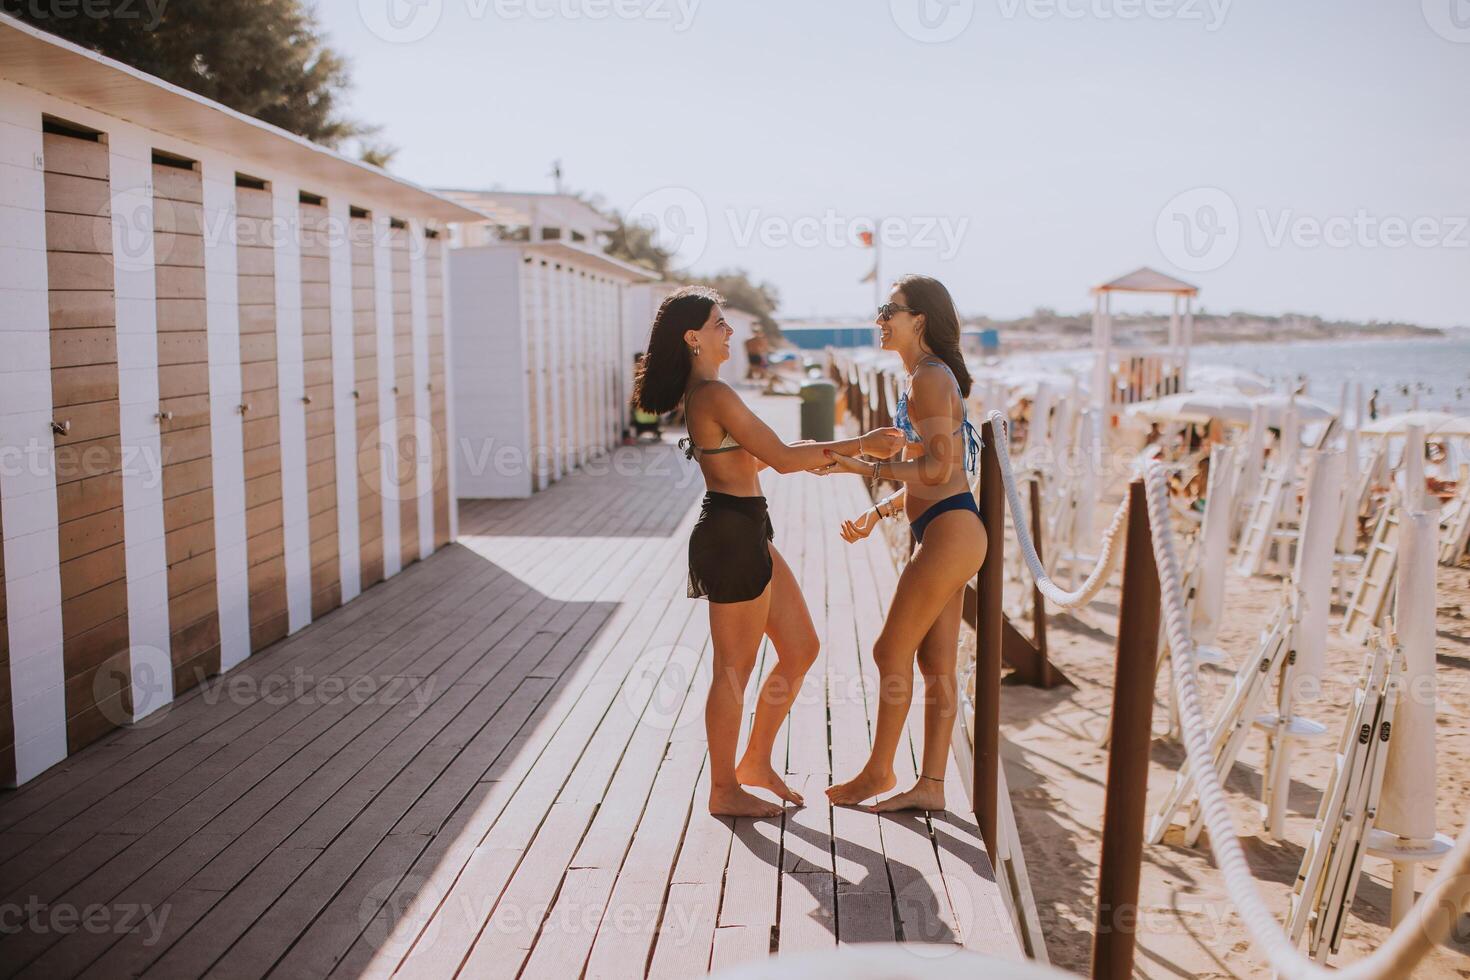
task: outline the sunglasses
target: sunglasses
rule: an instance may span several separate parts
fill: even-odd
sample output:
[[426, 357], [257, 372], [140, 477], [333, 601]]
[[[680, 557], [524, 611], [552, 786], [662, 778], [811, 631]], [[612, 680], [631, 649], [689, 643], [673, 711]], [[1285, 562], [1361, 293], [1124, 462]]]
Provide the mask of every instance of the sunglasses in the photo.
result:
[[910, 307], [893, 303], [885, 303], [878, 307], [877, 318], [880, 322], [886, 322], [892, 318], [895, 314], [902, 312], [914, 314], [918, 314], [920, 311]]

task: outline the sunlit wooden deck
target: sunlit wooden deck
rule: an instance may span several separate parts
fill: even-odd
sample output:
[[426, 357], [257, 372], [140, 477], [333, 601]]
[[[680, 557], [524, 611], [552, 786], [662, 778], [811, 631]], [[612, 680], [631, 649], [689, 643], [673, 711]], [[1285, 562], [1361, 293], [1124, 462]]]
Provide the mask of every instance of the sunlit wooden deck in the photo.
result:
[[[772, 821], [714, 819], [705, 812], [703, 695], [710, 648], [704, 606], [685, 597], [685, 544], [703, 486], [671, 446], [628, 450], [525, 501], [464, 503], [460, 540], [130, 730], [119, 731], [0, 801], [0, 974], [35, 976], [248, 976], [687, 977], [756, 957], [850, 943], [898, 940], [1020, 956], [971, 815], [882, 816], [827, 806], [821, 789], [866, 757], [874, 687], [869, 651], [897, 574], [882, 542], [845, 546], [835, 532], [840, 519], [865, 505], [857, 478], [776, 477], [767, 480], [778, 544], [799, 576], [825, 644], [778, 747], [809, 805]], [[795, 430], [795, 400], [766, 400], [762, 409], [787, 431]], [[915, 710], [899, 777], [912, 776], [919, 728]], [[960, 810], [966, 797], [952, 762], [947, 794]]]

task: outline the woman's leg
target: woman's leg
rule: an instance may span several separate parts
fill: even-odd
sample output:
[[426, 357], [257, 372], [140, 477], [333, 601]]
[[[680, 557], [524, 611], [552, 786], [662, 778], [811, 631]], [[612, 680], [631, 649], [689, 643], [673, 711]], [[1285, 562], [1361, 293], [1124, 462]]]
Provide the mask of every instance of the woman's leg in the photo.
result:
[[957, 667], [958, 636], [963, 610], [964, 586], [957, 589], [919, 645], [917, 657], [919, 669], [924, 681], [924, 738], [919, 778], [911, 789], [879, 801], [872, 808], [878, 811], [917, 809], [939, 811], [945, 808], [944, 785], [943, 781], [959, 706]]
[[967, 511], [951, 511], [934, 518], [925, 533], [925, 541], [901, 574], [884, 626], [873, 651], [880, 674], [878, 709], [871, 754], [862, 771], [850, 781], [829, 787], [828, 797], [835, 805], [856, 803], [891, 789], [896, 781], [893, 769], [894, 756], [902, 735], [913, 692], [913, 663], [918, 647], [954, 596], [977, 571], [985, 551], [985, 530], [975, 515]]
[[817, 657], [819, 644], [808, 608], [795, 576], [776, 548], [770, 545], [773, 570], [765, 632], [771, 639], [777, 654], [777, 663], [764, 682], [759, 693], [750, 739], [735, 772], [740, 783], [769, 789], [782, 798], [798, 804], [803, 802], [801, 796], [789, 788], [771, 761], [774, 742], [795, 698], [799, 693], [805, 674]]
[[710, 760], [711, 785], [709, 807], [712, 814], [738, 816], [773, 816], [781, 813], [781, 807], [752, 795], [740, 786], [735, 771], [735, 755], [743, 712], [744, 691], [755, 662], [766, 623], [772, 590], [769, 586], [757, 599], [736, 603], [709, 603], [713, 664], [711, 683], [706, 702], [705, 719]]

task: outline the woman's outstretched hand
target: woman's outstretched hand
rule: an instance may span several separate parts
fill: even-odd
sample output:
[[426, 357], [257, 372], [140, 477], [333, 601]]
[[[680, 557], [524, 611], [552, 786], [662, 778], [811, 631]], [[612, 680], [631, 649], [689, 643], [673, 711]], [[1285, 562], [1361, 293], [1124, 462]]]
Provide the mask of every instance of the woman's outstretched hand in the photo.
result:
[[854, 543], [867, 537], [881, 520], [875, 509], [870, 508], [856, 519], [844, 521], [839, 532], [846, 543]]
[[868, 477], [872, 475], [874, 464], [838, 453], [829, 451], [826, 457], [831, 461], [828, 466], [821, 469], [828, 472], [837, 471], [846, 472]]
[[883, 427], [864, 433], [860, 439], [861, 451], [865, 455], [881, 459], [888, 459], [902, 450], [906, 442], [903, 432], [895, 427]]

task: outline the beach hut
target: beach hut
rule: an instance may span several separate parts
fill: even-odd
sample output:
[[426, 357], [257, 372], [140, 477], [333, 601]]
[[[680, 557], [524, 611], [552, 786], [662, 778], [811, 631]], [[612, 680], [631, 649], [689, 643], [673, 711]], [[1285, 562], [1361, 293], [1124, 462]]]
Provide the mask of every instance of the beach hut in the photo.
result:
[[[1145, 267], [1092, 288], [1094, 307], [1092, 322], [1093, 351], [1095, 359], [1092, 392], [1095, 402], [1104, 409], [1188, 390], [1189, 350], [1193, 342], [1193, 305], [1199, 287]], [[1168, 295], [1172, 303], [1167, 346], [1161, 349], [1147, 348], [1116, 349], [1113, 345], [1113, 322], [1112, 299], [1115, 294]]]
[[476, 216], [442, 197], [7, 17], [0, 16], [0, 342], [0, 443], [24, 463], [0, 467], [0, 525], [4, 542], [0, 648], [0, 783], [24, 782], [117, 726], [151, 715], [202, 680], [231, 667], [453, 539], [456, 512], [445, 459], [453, 435], [445, 379], [449, 327], [442, 300], [447, 223]]
[[456, 227], [451, 263], [450, 310], [456, 321], [454, 372], [459, 443], [455, 465], [458, 492], [465, 498], [525, 497], [616, 446], [624, 428], [630, 381], [623, 294], [630, 285], [657, 278], [648, 270], [605, 254], [598, 240], [615, 226], [592, 207], [570, 195], [447, 190], [444, 195], [482, 214], [481, 220]]

